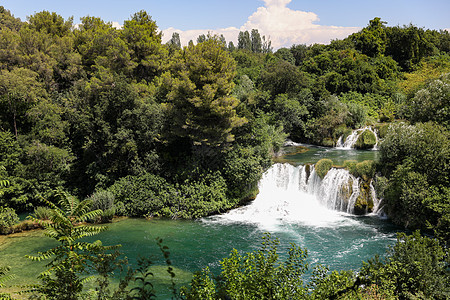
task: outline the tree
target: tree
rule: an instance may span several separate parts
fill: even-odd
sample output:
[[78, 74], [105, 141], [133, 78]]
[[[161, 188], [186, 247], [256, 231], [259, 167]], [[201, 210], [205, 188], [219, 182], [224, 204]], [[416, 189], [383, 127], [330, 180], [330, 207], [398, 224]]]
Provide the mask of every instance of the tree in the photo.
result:
[[295, 44], [291, 46], [290, 50], [294, 58], [296, 67], [297, 66], [300, 66], [303, 62], [307, 55], [307, 46], [304, 44], [302, 44], [296, 45]]
[[422, 236], [416, 230], [413, 234], [408, 236], [404, 233], [397, 234], [397, 243], [389, 249], [385, 259], [380, 259], [378, 256], [364, 264], [359, 276], [363, 284], [367, 285], [371, 284], [375, 284], [381, 289], [396, 295], [401, 299], [447, 299], [449, 292], [450, 277], [447, 270], [448, 264], [448, 250], [442, 248], [437, 240]]
[[247, 50], [252, 51], [252, 43], [249, 32], [247, 31], [241, 32], [243, 31], [240, 31], [238, 37], [238, 49], [243, 49]]
[[222, 42], [214, 36], [204, 42], [184, 49], [177, 58], [177, 62], [174, 67], [174, 77], [166, 77], [166, 86], [171, 87], [167, 97], [169, 101], [173, 124], [172, 131], [175, 136], [189, 138], [193, 145], [199, 145], [203, 144], [213, 146], [222, 145], [234, 141], [233, 129], [245, 123], [245, 119], [237, 116], [236, 109], [239, 101], [230, 94], [234, 85], [233, 80], [235, 73], [235, 63], [223, 46]]
[[152, 81], [155, 77], [160, 75], [165, 69], [166, 63], [167, 51], [161, 43], [162, 37], [162, 32], [158, 32], [158, 28], [155, 21], [153, 21], [146, 11], [142, 10], [133, 15], [131, 19], [124, 22], [122, 33], [123, 38], [126, 42], [128, 47], [131, 51], [131, 59], [136, 64], [134, 68], [134, 74], [139, 81], [143, 79], [148, 82]]
[[10, 124], [12, 130], [17, 138], [20, 127], [26, 123], [25, 115], [28, 109], [42, 97], [46, 95], [43, 85], [38, 81], [38, 74], [30, 70], [22, 68], [15, 68], [11, 71], [5, 70], [0, 70], [0, 107], [2, 107], [2, 112], [0, 115], [4, 120]]
[[261, 53], [262, 51], [262, 41], [261, 36], [258, 31], [257, 29], [252, 29], [251, 32], [251, 48], [252, 52], [257, 53]]
[[70, 33], [72, 29], [73, 23], [73, 17], [69, 18], [68, 20], [64, 20], [64, 18], [54, 12], [50, 13], [49, 11], [43, 11], [28, 17], [28, 22], [30, 27], [39, 32], [44, 32], [52, 36], [57, 36], [61, 37]]
[[353, 34], [350, 38], [354, 43], [356, 49], [360, 51], [364, 54], [369, 56], [374, 57], [385, 54], [386, 44], [386, 39], [385, 26], [386, 22], [381, 21], [381, 19], [377, 17], [369, 21], [369, 26], [363, 28], [360, 32]]
[[181, 49], [181, 45], [180, 36], [178, 32], [173, 32], [171, 39], [166, 43], [170, 46], [168, 47], [173, 47], [173, 48], [178, 50]]
[[408, 108], [412, 122], [421, 122], [434, 121], [450, 129], [450, 112], [449, 108], [450, 104], [450, 74], [446, 74], [431, 82], [424, 88], [418, 91], [410, 101], [408, 101]]
[[9, 10], [6, 9], [2, 6], [0, 6], [0, 28], [4, 29], [8, 28], [11, 30], [15, 31], [19, 31], [21, 26], [22, 26], [22, 21], [21, 23], [20, 19], [14, 17]]
[[197, 39], [197, 44], [205, 42], [206, 40], [207, 39], [205, 34], [202, 34], [198, 36]]
[[265, 68], [261, 73], [259, 80], [262, 88], [270, 92], [274, 96], [281, 94], [295, 94], [299, 93], [302, 89], [306, 87], [308, 83], [307, 76], [306, 78], [305, 73], [300, 71], [297, 67], [290, 63], [284, 60], [275, 60], [268, 63]]
[[287, 48], [280, 48], [275, 52], [275, 56], [288, 62], [294, 65], [295, 65], [295, 59], [291, 51]]
[[100, 241], [91, 242], [80, 241], [83, 237], [87, 237], [95, 235], [106, 230], [106, 227], [100, 226], [82, 225], [85, 221], [98, 217], [103, 212], [99, 210], [90, 211], [90, 201], [87, 199], [80, 202], [74, 197], [60, 190], [57, 194], [61, 208], [48, 201], [44, 200], [51, 208], [49, 221], [43, 221], [32, 217], [30, 218], [45, 228], [45, 235], [59, 242], [59, 246], [40, 253], [36, 256], [30, 255], [26, 257], [35, 261], [51, 259], [47, 266], [49, 268], [38, 276], [42, 283], [40, 285], [36, 285], [32, 291], [36, 291], [44, 295], [50, 299], [62, 299], [71, 300], [78, 299], [83, 288], [83, 283], [88, 279], [84, 277], [88, 274], [93, 262], [98, 254], [119, 247], [117, 246], [103, 246]]
[[231, 52], [235, 51], [236, 48], [233, 42], [231, 40], [228, 44], [228, 50]]
[[[4, 180], [2, 175], [0, 178], [0, 197], [3, 196], [4, 192], [3, 188], [4, 189], [8, 184], [9, 186], [9, 181], [5, 179]], [[3, 173], [6, 169], [2, 164], [0, 167], [0, 171]], [[1, 172], [0, 174], [1, 176]]]
[[106, 68], [114, 72], [129, 74], [137, 63], [131, 60], [130, 51], [126, 42], [121, 37], [121, 33], [112, 27], [112, 23], [106, 23], [99, 18], [89, 16], [81, 18], [82, 23], [75, 32], [75, 47], [81, 55], [83, 64], [87, 72], [91, 74], [100, 68]]
[[404, 71], [409, 71], [414, 70], [415, 66], [425, 57], [431, 55], [436, 52], [436, 48], [430, 40], [431, 36], [423, 29], [410, 24], [407, 26], [403, 26], [387, 27], [385, 30], [387, 39], [386, 50], [385, 54], [391, 56], [401, 66]]

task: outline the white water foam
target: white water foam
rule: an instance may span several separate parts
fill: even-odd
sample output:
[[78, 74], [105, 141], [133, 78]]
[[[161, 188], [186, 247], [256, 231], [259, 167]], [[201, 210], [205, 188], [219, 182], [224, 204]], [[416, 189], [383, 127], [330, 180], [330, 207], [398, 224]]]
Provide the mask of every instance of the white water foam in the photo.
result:
[[[289, 164], [275, 164], [264, 174], [259, 186], [260, 192], [255, 200], [247, 206], [232, 210], [225, 214], [203, 220], [209, 222], [254, 224], [265, 230], [275, 231], [287, 223], [294, 223], [307, 226], [322, 227], [353, 226], [358, 223], [347, 214], [352, 212], [352, 206], [359, 193], [358, 181], [345, 170], [341, 169], [331, 169], [322, 181], [311, 166], [311, 176], [307, 176], [305, 165], [296, 167]], [[343, 184], [348, 184], [349, 179], [353, 180], [351, 196], [347, 198], [339, 192]]]
[[353, 149], [356, 142], [360, 134], [366, 130], [370, 131], [374, 134], [376, 138], [376, 142], [372, 150], [377, 150], [378, 142], [378, 136], [375, 130], [368, 126], [363, 128], [354, 130], [352, 132], [345, 140], [344, 142], [343, 137], [343, 136], [339, 137], [339, 138], [336, 144], [336, 148], [341, 149], [347, 149], [345, 150]]

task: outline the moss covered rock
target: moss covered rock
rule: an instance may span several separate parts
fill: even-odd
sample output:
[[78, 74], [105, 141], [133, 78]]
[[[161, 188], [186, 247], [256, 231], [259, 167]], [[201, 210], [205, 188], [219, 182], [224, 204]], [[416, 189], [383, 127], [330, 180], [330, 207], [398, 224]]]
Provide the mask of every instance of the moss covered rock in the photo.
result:
[[357, 140], [354, 146], [354, 148], [359, 149], [371, 149], [376, 145], [377, 141], [377, 139], [375, 135], [371, 130], [367, 129], [366, 129], [359, 135]]
[[333, 164], [332, 160], [328, 159], [320, 159], [315, 165], [315, 170], [318, 175], [321, 179], [323, 179], [331, 168], [332, 168]]
[[376, 169], [375, 162], [371, 160], [366, 160], [358, 163], [358, 162], [353, 160], [349, 160], [344, 162], [344, 168], [348, 170], [353, 176], [362, 178], [364, 181], [368, 182], [374, 177]]
[[353, 213], [357, 215], [364, 215], [373, 211], [373, 207], [374, 205], [372, 195], [370, 188], [370, 186], [366, 181], [365, 183], [364, 181], [360, 183], [360, 192], [356, 200]]

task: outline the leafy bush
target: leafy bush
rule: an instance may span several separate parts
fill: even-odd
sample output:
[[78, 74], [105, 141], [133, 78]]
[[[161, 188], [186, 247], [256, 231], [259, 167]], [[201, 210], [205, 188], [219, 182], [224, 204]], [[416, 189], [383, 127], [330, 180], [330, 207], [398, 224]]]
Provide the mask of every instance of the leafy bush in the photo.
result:
[[44, 220], [49, 220], [51, 216], [51, 210], [49, 207], [37, 206], [39, 207], [35, 207], [33, 214], [32, 214], [35, 219]]
[[450, 104], [450, 74], [445, 74], [438, 79], [431, 82], [424, 88], [415, 93], [415, 96], [409, 101], [408, 105], [410, 117], [413, 122], [420, 122], [435, 121], [445, 126], [449, 129], [450, 127], [450, 113], [448, 108]]
[[380, 164], [383, 168], [385, 173], [390, 174], [399, 164], [406, 163], [412, 167], [416, 171], [427, 175], [429, 182], [435, 184], [442, 184], [448, 186], [448, 180], [450, 177], [450, 169], [449, 165], [450, 155], [450, 132], [443, 127], [434, 123], [419, 123], [415, 125], [409, 125], [404, 123], [394, 124], [390, 125], [388, 132], [384, 140], [380, 146]]
[[0, 207], [0, 234], [6, 234], [10, 232], [10, 228], [15, 224], [19, 222], [19, 219], [14, 209], [7, 207]]
[[315, 165], [315, 170], [319, 177], [323, 179], [331, 168], [332, 168], [333, 164], [332, 160], [328, 159], [320, 159]]
[[368, 181], [373, 178], [375, 174], [376, 168], [375, 162], [370, 160], [366, 160], [362, 162], [357, 163], [359, 162], [352, 160], [348, 161], [344, 161], [344, 167], [354, 176], [363, 178], [364, 181]]
[[375, 284], [383, 290], [399, 296], [400, 299], [447, 299], [450, 291], [450, 277], [447, 269], [446, 256], [449, 251], [442, 248], [437, 240], [426, 237], [422, 237], [418, 231], [409, 236], [404, 233], [397, 234], [397, 243], [389, 249], [386, 258], [381, 259], [377, 256], [364, 264], [360, 274], [364, 284]]
[[184, 288], [181, 293], [188, 299], [304, 299], [307, 295], [307, 290], [304, 285], [303, 280], [303, 276], [309, 266], [306, 261], [307, 251], [300, 248], [292, 244], [288, 251], [288, 258], [283, 262], [279, 262], [279, 257], [277, 252], [278, 240], [271, 240], [269, 236], [265, 236], [260, 249], [254, 252], [242, 255], [235, 249], [231, 252], [230, 256], [221, 261], [222, 269], [220, 276], [220, 280], [213, 280], [208, 268], [194, 276], [190, 289]]
[[447, 227], [450, 222], [450, 190], [449, 186], [450, 170], [449, 166], [450, 156], [450, 133], [441, 126], [431, 123], [419, 124], [414, 126], [405, 124], [391, 125], [388, 133], [381, 146], [381, 155], [380, 164], [385, 176], [389, 178], [384, 192], [385, 196], [386, 211], [394, 223], [410, 228], [433, 229], [435, 234], [445, 242], [450, 243], [450, 234]]
[[188, 219], [197, 218], [221, 212], [234, 206], [234, 201], [230, 202], [226, 196], [227, 190], [226, 182], [219, 172], [200, 174], [199, 180], [187, 180], [180, 184], [172, 184], [163, 178], [152, 174], [146, 174], [142, 176], [128, 176], [119, 180], [107, 190], [116, 197], [118, 205], [123, 205], [125, 214], [129, 216], [139, 216], [177, 218]]
[[167, 207], [172, 198], [176, 198], [176, 191], [173, 185], [169, 184], [164, 178], [150, 174], [146, 174], [142, 176], [127, 176], [116, 181], [108, 190], [110, 192], [114, 195], [117, 202], [122, 202], [125, 210], [126, 215], [139, 217], [150, 214], [158, 217], [166, 206]]
[[104, 223], [105, 222], [110, 222], [114, 216], [116, 210], [115, 205], [115, 198], [113, 193], [109, 191], [102, 191], [104, 190], [93, 193], [88, 199], [91, 201], [91, 210], [95, 210], [100, 209], [103, 213], [99, 216], [97, 220], [93, 221]]
[[357, 149], [371, 149], [376, 145], [377, 141], [377, 139], [374, 133], [370, 130], [366, 129], [359, 135], [354, 147]]

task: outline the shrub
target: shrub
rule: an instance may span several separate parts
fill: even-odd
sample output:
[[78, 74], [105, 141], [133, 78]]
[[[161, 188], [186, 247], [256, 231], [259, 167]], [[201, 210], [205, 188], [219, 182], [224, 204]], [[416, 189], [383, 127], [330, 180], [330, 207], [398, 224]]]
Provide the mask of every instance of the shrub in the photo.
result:
[[187, 299], [302, 299], [306, 299], [307, 295], [307, 289], [303, 281], [303, 276], [308, 269], [307, 256], [307, 251], [300, 248], [292, 243], [288, 251], [288, 256], [285, 261], [280, 261], [278, 251], [279, 240], [272, 240], [268, 234], [265, 238], [260, 249], [251, 253], [241, 254], [234, 248], [229, 256], [223, 259], [220, 263], [222, 267], [222, 271], [219, 277], [213, 277], [206, 267], [201, 273], [197, 273], [191, 283], [190, 288], [182, 287], [182, 295]]
[[161, 216], [159, 215], [168, 216], [163, 212], [163, 208], [169, 206], [170, 201], [177, 197], [175, 188], [163, 178], [152, 174], [145, 174], [141, 176], [127, 176], [122, 178], [117, 181], [107, 190], [114, 195], [117, 202], [123, 203], [123, 207], [126, 215], [130, 216], [141, 217], [146, 215]]
[[49, 220], [51, 215], [51, 209], [48, 207], [39, 206], [35, 208], [33, 214], [32, 214], [34, 218], [41, 220]]
[[387, 256], [382, 260], [378, 256], [363, 265], [360, 275], [365, 284], [375, 284], [385, 291], [391, 291], [401, 299], [447, 299], [449, 291], [449, 284], [448, 264], [445, 262], [448, 252], [440, 246], [437, 240], [426, 237], [422, 237], [418, 231], [409, 236], [403, 233], [398, 234], [397, 243], [389, 249]]
[[6, 234], [10, 232], [10, 228], [15, 224], [19, 222], [19, 219], [14, 209], [6, 207], [0, 207], [0, 234]]
[[105, 191], [101, 190], [94, 193], [88, 198], [91, 202], [91, 209], [94, 210], [101, 209], [103, 212], [97, 219], [92, 221], [103, 223], [106, 222], [110, 222], [113, 218], [116, 210], [115, 205], [115, 198], [113, 193], [109, 191]]
[[235, 203], [233, 201], [229, 201], [226, 195], [227, 189], [227, 185], [224, 179], [218, 171], [213, 173], [204, 173], [199, 175], [197, 180], [187, 180], [182, 183], [174, 184], [167, 182], [164, 178], [151, 174], [147, 174], [140, 176], [128, 176], [119, 180], [107, 190], [115, 195], [117, 201], [125, 215], [141, 217], [159, 217], [188, 219], [197, 218], [220, 212], [232, 208]]
[[369, 149], [373, 148], [376, 144], [377, 143], [377, 139], [374, 133], [370, 130], [366, 129], [359, 135], [357, 140], [355, 144], [355, 148], [358, 149]]
[[371, 160], [366, 160], [362, 162], [357, 162], [353, 160], [349, 160], [351, 161], [346, 161], [344, 162], [344, 166], [353, 176], [362, 178], [365, 181], [369, 181], [374, 177], [376, 169], [375, 164], [375, 162]]
[[320, 159], [315, 165], [315, 170], [318, 175], [321, 179], [323, 179], [331, 168], [332, 168], [333, 164], [332, 160], [328, 159]]

